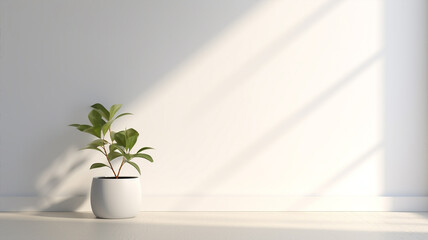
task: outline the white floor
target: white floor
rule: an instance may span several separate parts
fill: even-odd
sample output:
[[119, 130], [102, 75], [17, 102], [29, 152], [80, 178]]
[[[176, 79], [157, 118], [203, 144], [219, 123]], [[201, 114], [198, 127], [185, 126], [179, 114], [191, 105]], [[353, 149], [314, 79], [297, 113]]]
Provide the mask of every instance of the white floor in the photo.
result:
[[202, 240], [219, 239], [223, 240], [232, 239], [236, 240], [243, 239], [288, 239], [296, 240], [305, 239], [366, 240], [381, 239], [388, 240], [401, 239], [405, 240], [420, 239], [428, 239], [428, 213], [360, 212], [142, 212], [134, 219], [113, 220], [97, 219], [90, 212], [34, 212], [12, 213], [2, 212], [0, 216], [0, 239], [8, 240], [17, 239], [101, 239], [105, 240], [112, 239], [116, 240], [125, 239], [183, 239], [187, 240], [194, 239]]

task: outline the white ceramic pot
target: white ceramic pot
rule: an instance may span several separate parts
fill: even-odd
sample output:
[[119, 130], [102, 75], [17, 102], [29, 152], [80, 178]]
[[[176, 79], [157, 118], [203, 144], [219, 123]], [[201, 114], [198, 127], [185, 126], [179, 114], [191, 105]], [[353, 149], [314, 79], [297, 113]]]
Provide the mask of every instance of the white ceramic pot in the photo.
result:
[[131, 218], [136, 216], [140, 209], [141, 199], [141, 186], [139, 177], [120, 177], [117, 179], [113, 177], [95, 177], [92, 182], [91, 191], [91, 205], [93, 213], [99, 218]]

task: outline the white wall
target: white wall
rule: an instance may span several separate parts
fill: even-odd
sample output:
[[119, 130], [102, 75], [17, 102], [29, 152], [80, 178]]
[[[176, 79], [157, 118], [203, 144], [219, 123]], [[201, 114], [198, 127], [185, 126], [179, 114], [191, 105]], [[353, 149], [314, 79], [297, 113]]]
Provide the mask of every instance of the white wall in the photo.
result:
[[[402, 0], [236, 1], [0, 1], [0, 148], [0, 210], [65, 210], [88, 209], [87, 196], [92, 176], [110, 174], [102, 169], [88, 171], [89, 166], [102, 156], [86, 151], [77, 151], [90, 139], [65, 125], [85, 121], [91, 103], [100, 102], [105, 104], [124, 103], [124, 111], [134, 112], [134, 116], [118, 123], [117, 127], [134, 127], [142, 132], [141, 144], [155, 147], [153, 164], [141, 161], [144, 199], [143, 210], [428, 210], [427, 123], [427, 3], [421, 0], [406, 1]], [[128, 168], [125, 173], [135, 175], [135, 170]]]

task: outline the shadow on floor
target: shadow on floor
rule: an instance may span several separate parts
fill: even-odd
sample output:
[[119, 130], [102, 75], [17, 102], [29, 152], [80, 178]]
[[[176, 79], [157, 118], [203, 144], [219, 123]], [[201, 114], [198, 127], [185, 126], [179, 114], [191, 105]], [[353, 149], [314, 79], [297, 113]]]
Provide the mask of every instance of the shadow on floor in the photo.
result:
[[35, 216], [51, 218], [58, 218], [77, 219], [96, 219], [96, 218], [92, 212], [34, 212], [29, 214]]

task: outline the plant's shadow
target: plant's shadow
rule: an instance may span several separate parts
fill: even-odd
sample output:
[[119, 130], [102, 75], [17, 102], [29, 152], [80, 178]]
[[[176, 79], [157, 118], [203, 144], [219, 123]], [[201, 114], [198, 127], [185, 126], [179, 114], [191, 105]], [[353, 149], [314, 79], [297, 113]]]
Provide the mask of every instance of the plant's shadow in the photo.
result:
[[31, 214], [31, 215], [36, 216], [54, 218], [58, 218], [77, 219], [96, 219], [95, 215], [91, 212], [36, 212]]

